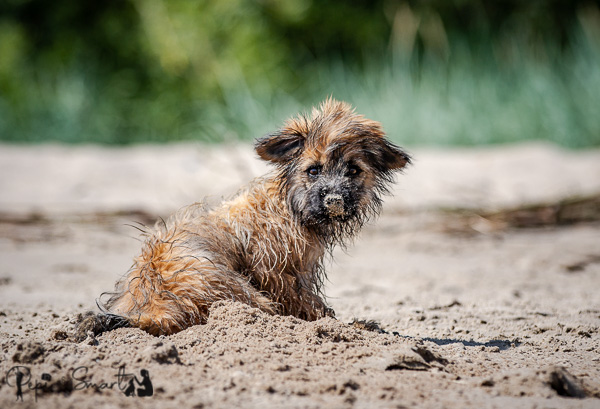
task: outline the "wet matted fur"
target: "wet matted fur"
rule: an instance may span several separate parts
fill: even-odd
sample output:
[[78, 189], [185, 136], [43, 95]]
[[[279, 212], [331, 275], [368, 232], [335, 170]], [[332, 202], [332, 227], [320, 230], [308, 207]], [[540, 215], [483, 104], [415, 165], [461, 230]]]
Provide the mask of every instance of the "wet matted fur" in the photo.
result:
[[[287, 121], [281, 130], [256, 141], [255, 150], [261, 158], [276, 165], [273, 172], [252, 182], [233, 198], [212, 209], [198, 203], [184, 208], [146, 233], [144, 246], [129, 272], [120, 280], [107, 302], [99, 302], [101, 309], [112, 317], [120, 317], [117, 326], [135, 326], [155, 335], [175, 333], [195, 324], [205, 323], [212, 303], [219, 300], [237, 300], [272, 314], [292, 315], [307, 320], [314, 320], [334, 313], [325, 303], [322, 288], [324, 278], [323, 259], [336, 245], [342, 245], [356, 234], [366, 221], [378, 214], [382, 204], [381, 196], [393, 180], [393, 174], [410, 163], [409, 156], [386, 139], [380, 124], [355, 113], [348, 104], [328, 99], [311, 113]], [[114, 325], [93, 327], [103, 330], [112, 329]]]

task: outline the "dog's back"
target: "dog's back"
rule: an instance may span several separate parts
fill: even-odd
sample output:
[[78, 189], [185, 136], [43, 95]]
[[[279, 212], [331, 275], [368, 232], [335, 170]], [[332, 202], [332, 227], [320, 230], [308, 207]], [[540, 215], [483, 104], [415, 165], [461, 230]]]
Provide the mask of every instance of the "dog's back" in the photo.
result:
[[306, 319], [316, 319], [323, 315], [326, 307], [320, 298], [313, 296], [318, 286], [323, 246], [311, 244], [279, 198], [273, 180], [260, 180], [238, 194], [234, 199], [211, 211], [198, 204], [184, 208], [148, 233], [141, 253], [128, 273], [117, 284], [115, 292], [105, 305], [106, 309], [154, 335], [175, 333], [192, 325], [205, 323], [210, 304], [219, 300], [231, 300], [243, 302], [267, 312], [293, 315]]

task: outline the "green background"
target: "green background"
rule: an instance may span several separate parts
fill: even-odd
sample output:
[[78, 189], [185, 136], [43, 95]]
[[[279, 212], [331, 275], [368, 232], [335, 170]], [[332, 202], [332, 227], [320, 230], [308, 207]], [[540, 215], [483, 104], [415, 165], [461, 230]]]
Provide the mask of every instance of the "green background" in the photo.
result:
[[3, 0], [0, 4], [0, 140], [15, 142], [59, 142], [120, 144], [190, 140], [217, 142], [256, 138], [277, 128], [284, 119], [331, 95], [354, 104], [359, 112], [382, 122], [390, 137], [403, 145], [466, 145], [546, 139], [572, 148], [600, 146], [600, 10], [598, 1], [521, 0], [337, 1], [298, 0], [276, 1], [213, 0], [199, 1], [123, 0], [83, 1]]

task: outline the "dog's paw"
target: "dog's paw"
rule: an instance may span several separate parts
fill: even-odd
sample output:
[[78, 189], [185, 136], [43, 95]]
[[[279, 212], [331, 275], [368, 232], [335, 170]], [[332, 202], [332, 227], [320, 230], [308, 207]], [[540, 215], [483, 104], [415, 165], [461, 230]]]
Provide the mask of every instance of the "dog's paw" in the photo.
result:
[[76, 331], [73, 337], [74, 342], [81, 342], [87, 339], [91, 335], [94, 337], [106, 331], [109, 331], [118, 328], [131, 326], [128, 320], [120, 316], [114, 314], [96, 313], [90, 311], [78, 315], [76, 326]]

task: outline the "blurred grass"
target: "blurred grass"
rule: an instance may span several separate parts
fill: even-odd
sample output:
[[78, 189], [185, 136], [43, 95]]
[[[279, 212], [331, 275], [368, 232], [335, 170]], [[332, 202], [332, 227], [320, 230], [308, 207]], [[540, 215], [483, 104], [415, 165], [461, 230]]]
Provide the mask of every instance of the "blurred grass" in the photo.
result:
[[329, 95], [351, 102], [360, 113], [381, 122], [392, 139], [399, 143], [411, 145], [473, 145], [507, 143], [528, 140], [546, 140], [571, 148], [600, 146], [600, 115], [596, 112], [600, 106], [600, 53], [581, 36], [580, 42], [569, 58], [544, 64], [522, 57], [520, 66], [504, 70], [496, 65], [464, 52], [452, 60], [446, 68], [433, 64], [423, 66], [417, 79], [409, 63], [386, 58], [371, 59], [366, 67], [353, 69], [341, 63], [318, 67], [300, 92], [294, 95], [276, 90], [252, 89], [243, 83], [223, 87], [224, 102], [211, 101], [199, 107], [198, 122], [192, 128], [198, 129], [198, 135], [188, 134], [192, 138], [199, 136], [210, 141], [248, 139], [260, 136], [277, 128], [284, 119], [299, 112], [309, 111], [310, 107]]
[[526, 140], [547, 140], [567, 147], [578, 148], [600, 145], [600, 116], [596, 113], [600, 102], [600, 53], [582, 37], [570, 57], [542, 63], [521, 55], [517, 66], [503, 68], [488, 59], [484, 61], [463, 50], [447, 66], [425, 65], [417, 81], [405, 66], [397, 67], [391, 65], [370, 67], [366, 76], [349, 75], [341, 68], [335, 76], [337, 96], [353, 100], [362, 112], [383, 122], [391, 136], [410, 144], [469, 145], [516, 142]]
[[399, 143], [414, 145], [471, 145], [514, 142], [526, 140], [545, 140], [575, 148], [600, 146], [600, 54], [589, 50], [590, 44], [582, 44], [569, 59], [550, 64], [524, 62], [517, 69], [503, 70], [491, 64], [487, 66], [466, 53], [454, 59], [446, 69], [425, 65], [417, 79], [408, 64], [387, 59], [370, 60], [366, 67], [354, 69], [342, 64], [332, 64], [316, 69], [308, 82], [295, 94], [263, 87], [251, 87], [242, 81], [221, 85], [223, 100], [199, 100], [180, 104], [176, 95], [164, 94], [157, 100], [123, 98], [122, 84], [115, 84], [112, 90], [95, 85], [94, 73], [74, 67], [63, 72], [55, 82], [39, 78], [37, 84], [27, 88], [29, 94], [23, 98], [31, 104], [22, 111], [25, 118], [7, 116], [6, 102], [0, 106], [0, 139], [15, 142], [38, 142], [50, 140], [71, 143], [88, 142], [111, 143], [162, 142], [188, 139], [215, 142], [252, 139], [274, 130], [289, 116], [304, 111], [329, 95], [351, 102], [360, 113], [382, 122], [389, 135]]
[[[472, 145], [537, 140], [551, 141], [572, 148], [600, 146], [600, 15], [597, 7], [590, 7], [569, 34], [569, 47], [565, 48], [556, 40], [531, 44], [531, 38], [522, 35], [524, 27], [486, 38], [447, 30], [434, 9], [425, 9], [421, 14], [400, 2], [388, 11], [391, 30], [390, 38], [382, 37], [383, 27], [372, 15], [362, 27], [363, 33], [353, 38], [352, 22], [372, 8], [363, 3], [363, 9], [346, 6], [353, 16], [334, 33], [326, 31], [318, 16], [324, 10], [317, 4], [297, 0], [289, 3], [289, 11], [276, 3], [262, 5], [235, 0], [206, 2], [201, 11], [186, 1], [167, 3], [157, 1], [118, 3], [99, 11], [98, 27], [85, 32], [85, 24], [66, 35], [59, 30], [51, 48], [38, 45], [46, 39], [31, 40], [20, 25], [0, 17], [0, 140], [14, 142], [47, 142], [120, 144], [188, 140], [215, 142], [249, 140], [274, 130], [289, 116], [306, 110], [330, 95], [354, 104], [359, 112], [382, 123], [392, 139], [403, 145]], [[322, 37], [335, 44], [339, 36], [347, 36], [347, 46], [361, 58], [348, 59], [343, 48], [319, 46]], [[299, 36], [298, 42], [273, 38], [272, 29], [279, 24], [286, 35]], [[315, 27], [320, 27], [314, 38], [315, 49], [308, 51], [299, 46]], [[114, 59], [103, 65], [103, 52], [120, 54]], [[336, 2], [324, 2], [333, 14], [339, 12]], [[68, 20], [60, 12], [56, 21], [81, 21], [79, 15]], [[44, 53], [25, 52], [32, 42]], [[145, 35], [130, 29], [137, 20]], [[68, 2], [60, 2], [64, 10], [72, 11]], [[82, 16], [90, 10], [77, 6]], [[88, 54], [92, 43], [97, 54]], [[494, 24], [486, 20], [486, 30]], [[74, 37], [81, 32], [88, 37]]]

